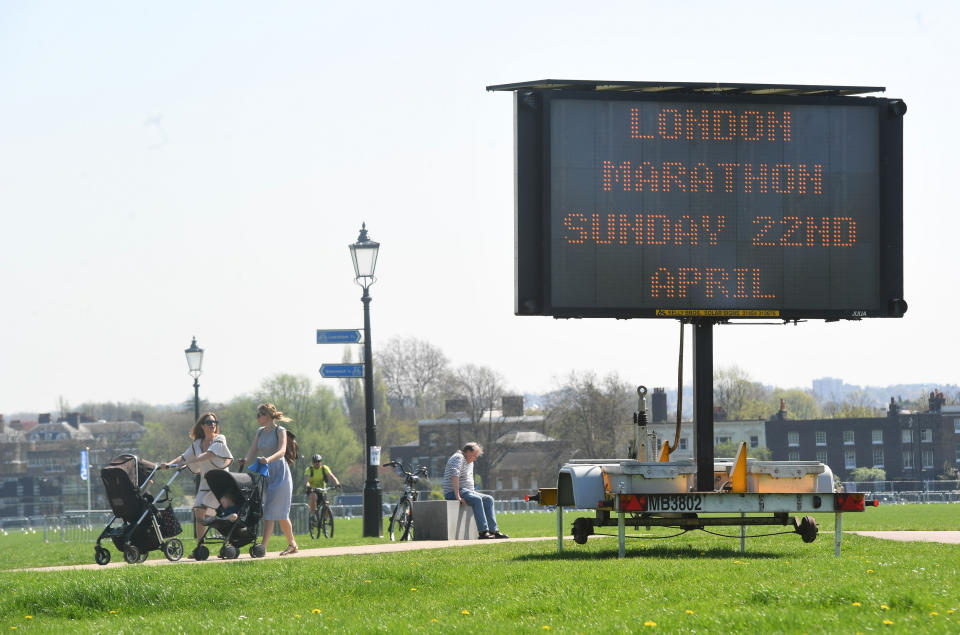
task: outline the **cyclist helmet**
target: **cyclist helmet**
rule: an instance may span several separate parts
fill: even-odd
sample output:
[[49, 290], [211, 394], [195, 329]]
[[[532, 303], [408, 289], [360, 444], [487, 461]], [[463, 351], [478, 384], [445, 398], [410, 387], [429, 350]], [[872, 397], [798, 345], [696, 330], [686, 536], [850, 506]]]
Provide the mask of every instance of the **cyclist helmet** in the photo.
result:
[[321, 462], [322, 460], [322, 456], [318, 454], [314, 454], [312, 457], [312, 462]]

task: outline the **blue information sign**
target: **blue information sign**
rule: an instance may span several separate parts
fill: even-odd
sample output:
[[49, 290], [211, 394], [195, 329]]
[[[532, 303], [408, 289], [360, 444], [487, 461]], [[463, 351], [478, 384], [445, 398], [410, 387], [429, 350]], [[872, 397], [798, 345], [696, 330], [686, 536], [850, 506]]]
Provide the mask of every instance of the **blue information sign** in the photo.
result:
[[88, 450], [81, 450], [80, 473], [81, 479], [85, 481], [88, 479], [88, 473], [89, 469], [88, 464]]
[[360, 330], [354, 329], [317, 329], [317, 344], [359, 343], [361, 340], [361, 334]]
[[321, 376], [325, 378], [361, 378], [364, 376], [363, 369], [364, 365], [360, 363], [328, 363], [322, 365], [320, 369]]

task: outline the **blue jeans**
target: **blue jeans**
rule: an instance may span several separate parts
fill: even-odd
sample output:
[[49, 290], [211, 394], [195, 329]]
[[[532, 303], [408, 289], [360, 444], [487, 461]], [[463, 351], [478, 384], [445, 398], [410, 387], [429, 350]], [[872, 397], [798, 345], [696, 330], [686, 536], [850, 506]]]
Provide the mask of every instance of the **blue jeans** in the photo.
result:
[[[472, 507], [474, 514], [478, 530], [481, 533], [488, 531], [497, 532], [498, 528], [494, 507], [494, 500], [492, 496], [471, 490], [460, 489], [460, 496], [464, 500]], [[446, 500], [456, 500], [458, 496], [453, 492], [449, 492], [444, 495]]]

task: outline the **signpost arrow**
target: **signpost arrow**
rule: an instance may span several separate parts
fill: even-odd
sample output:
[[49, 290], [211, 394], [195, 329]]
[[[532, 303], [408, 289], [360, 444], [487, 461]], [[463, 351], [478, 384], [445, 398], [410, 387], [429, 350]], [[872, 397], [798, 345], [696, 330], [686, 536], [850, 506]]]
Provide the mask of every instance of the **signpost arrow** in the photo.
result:
[[360, 343], [361, 339], [361, 332], [357, 329], [317, 329], [317, 343], [320, 344]]
[[321, 376], [325, 378], [362, 378], [364, 375], [364, 365], [361, 363], [326, 363], [321, 366], [320, 371]]

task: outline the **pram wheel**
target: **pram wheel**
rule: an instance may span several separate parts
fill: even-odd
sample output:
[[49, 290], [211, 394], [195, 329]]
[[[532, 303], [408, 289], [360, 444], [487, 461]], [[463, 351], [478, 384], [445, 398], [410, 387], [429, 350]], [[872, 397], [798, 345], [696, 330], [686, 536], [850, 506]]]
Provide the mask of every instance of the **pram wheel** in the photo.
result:
[[136, 546], [129, 545], [124, 549], [123, 553], [125, 561], [129, 564], [135, 564], [140, 562], [140, 553]]
[[250, 553], [251, 557], [256, 558], [260, 558], [265, 556], [265, 549], [262, 544], [256, 544], [250, 547]]
[[233, 546], [228, 544], [223, 546], [220, 551], [219, 557], [223, 559], [234, 559], [238, 557], [238, 552], [237, 548]]
[[138, 563], [142, 563], [145, 562], [148, 558], [148, 552], [145, 551], [140, 554], [138, 561]]
[[98, 546], [95, 549], [95, 560], [97, 564], [102, 566], [107, 564], [111, 561], [111, 556], [110, 551], [102, 547]]
[[201, 545], [196, 547], [193, 553], [194, 559], [198, 561], [204, 561], [208, 559], [209, 555], [209, 549], [205, 546]]
[[183, 554], [183, 543], [178, 539], [174, 538], [166, 542], [163, 546], [163, 550], [166, 557], [169, 561], [176, 561], [180, 560]]

